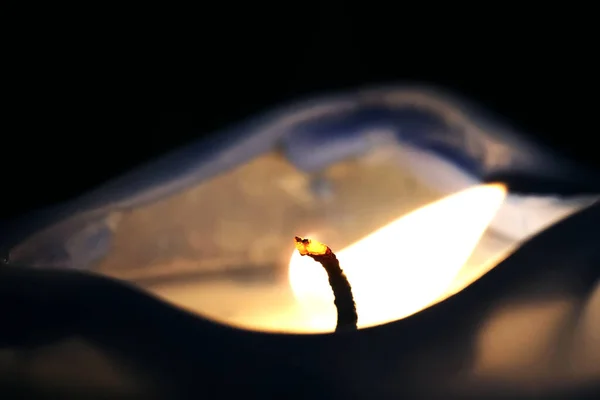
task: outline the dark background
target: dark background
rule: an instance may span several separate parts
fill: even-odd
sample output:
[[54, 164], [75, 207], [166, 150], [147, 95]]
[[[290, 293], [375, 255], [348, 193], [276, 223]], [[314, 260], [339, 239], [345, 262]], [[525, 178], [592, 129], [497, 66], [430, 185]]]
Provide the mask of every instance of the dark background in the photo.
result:
[[424, 15], [407, 12], [354, 8], [324, 1], [317, 9], [311, 5], [288, 12], [239, 11], [240, 19], [203, 13], [195, 22], [171, 20], [165, 27], [157, 19], [145, 28], [131, 28], [122, 33], [95, 21], [90, 29], [83, 20], [75, 29], [55, 25], [24, 39], [10, 63], [14, 70], [5, 76], [7, 103], [3, 120], [1, 162], [3, 199], [0, 220], [74, 197], [120, 174], [188, 142], [283, 103], [325, 92], [371, 84], [410, 82], [432, 84], [471, 98], [516, 128], [584, 164], [598, 166], [595, 78], [592, 39], [580, 15], [567, 18], [563, 10], [551, 17], [502, 17], [492, 14], [444, 26]]

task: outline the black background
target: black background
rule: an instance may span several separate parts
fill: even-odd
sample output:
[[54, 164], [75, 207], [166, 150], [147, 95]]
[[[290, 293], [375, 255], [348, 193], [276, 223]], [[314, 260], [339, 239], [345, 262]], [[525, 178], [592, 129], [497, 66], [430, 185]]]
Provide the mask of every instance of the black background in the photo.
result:
[[562, 13], [532, 19], [513, 13], [511, 19], [494, 14], [472, 15], [467, 23], [446, 19], [445, 24], [424, 14], [357, 8], [326, 2], [281, 13], [271, 9], [231, 12], [223, 14], [194, 13], [190, 21], [174, 18], [164, 25], [159, 19], [142, 28], [126, 18], [120, 26], [124, 33], [97, 21], [86, 28], [87, 21], [77, 23], [77, 28], [56, 26], [21, 38], [9, 63], [11, 73], [5, 75], [7, 104], [3, 117], [1, 162], [3, 196], [0, 220], [74, 197], [124, 172], [202, 136], [283, 103], [314, 94], [372, 84], [409, 82], [431, 84], [454, 91], [478, 102], [511, 125], [580, 162], [598, 167], [595, 78], [592, 39], [580, 14], [568, 18]]

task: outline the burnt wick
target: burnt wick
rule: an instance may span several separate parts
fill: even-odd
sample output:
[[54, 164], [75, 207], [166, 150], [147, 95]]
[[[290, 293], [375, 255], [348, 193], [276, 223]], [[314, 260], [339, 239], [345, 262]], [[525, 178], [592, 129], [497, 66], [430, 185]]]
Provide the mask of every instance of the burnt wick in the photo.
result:
[[311, 239], [303, 238], [296, 236], [295, 241], [296, 248], [302, 256], [308, 255], [314, 260], [320, 263], [327, 273], [334, 296], [334, 301], [337, 311], [337, 319], [336, 332], [347, 331], [353, 331], [357, 329], [357, 325], [358, 317], [350, 283], [340, 266], [338, 259], [331, 249], [326, 245]]

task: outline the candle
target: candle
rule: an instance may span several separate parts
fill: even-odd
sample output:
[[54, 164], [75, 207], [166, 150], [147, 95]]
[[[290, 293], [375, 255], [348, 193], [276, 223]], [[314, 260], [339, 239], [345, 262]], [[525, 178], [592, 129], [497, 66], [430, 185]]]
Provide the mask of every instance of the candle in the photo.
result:
[[[324, 241], [336, 251], [355, 290], [360, 329], [405, 317], [467, 286], [495, 265], [504, 255], [532, 235], [590, 203], [588, 199], [562, 199], [551, 196], [507, 196], [499, 185], [479, 185], [493, 171], [525, 168], [529, 162], [557, 166], [527, 146], [521, 147], [477, 127], [462, 113], [446, 113], [453, 107], [427, 95], [407, 92], [398, 97], [376, 91], [350, 108], [336, 101], [322, 108], [313, 104], [250, 127], [246, 133], [212, 148], [200, 142], [169, 156], [151, 168], [143, 169], [71, 204], [53, 216], [63, 218], [54, 225], [37, 232], [11, 249], [12, 262], [38, 267], [69, 268], [91, 271], [129, 282], [172, 303], [219, 322], [253, 330], [285, 332], [328, 332], [334, 329], [335, 311], [322, 269], [299, 259], [289, 241], [296, 234]], [[562, 165], [545, 173], [564, 173]]]
[[326, 277], [318, 265], [299, 258], [290, 242], [295, 234], [326, 242], [338, 255], [356, 293], [360, 329], [405, 317], [461, 289], [481, 276], [518, 244], [547, 225], [575, 211], [585, 203], [562, 203], [551, 198], [507, 196], [500, 185], [474, 185], [450, 194], [436, 192], [419, 181], [411, 172], [397, 166], [387, 150], [380, 153], [376, 150], [357, 160], [340, 162], [326, 169], [319, 177], [332, 191], [312, 190], [310, 175], [301, 173], [275, 155], [266, 155], [227, 173], [163, 200], [138, 207], [126, 212], [112, 212], [98, 220], [76, 215], [31, 237], [11, 251], [12, 262], [35, 266], [87, 269], [132, 283], [169, 302], [217, 322], [257, 331], [309, 333], [334, 331], [335, 309]]
[[[487, 397], [507, 382], [521, 384], [524, 392], [552, 381], [562, 385], [570, 379], [598, 380], [597, 353], [593, 351], [598, 308], [582, 295], [582, 276], [592, 277], [597, 244], [598, 208], [535, 240], [498, 268], [490, 271], [510, 250], [555, 222], [590, 204], [590, 199], [507, 195], [503, 185], [480, 185], [480, 181], [506, 171], [545, 182], [583, 181], [590, 176], [536, 147], [503, 135], [505, 130], [471, 122], [467, 112], [431, 94], [384, 89], [321, 102], [248, 125], [217, 143], [194, 145], [51, 213], [54, 222], [11, 249], [11, 263], [29, 266], [86, 270], [133, 283], [147, 293], [113, 281], [71, 271], [37, 271], [15, 268], [2, 269], [6, 304], [27, 305], [25, 314], [8, 307], [7, 343], [27, 344], [27, 351], [40, 348], [39, 339], [54, 341], [78, 334], [107, 354], [123, 354], [106, 370], [123, 370], [122, 360], [138, 365], [145, 388], [154, 393], [154, 385], [193, 387], [199, 384], [239, 392], [238, 382], [270, 399], [313, 385], [311, 394], [329, 396], [319, 384], [339, 395], [402, 397], [415, 391], [453, 397], [486, 388], [480, 397]], [[353, 289], [360, 331], [345, 335], [271, 335], [226, 328], [221, 323], [255, 331], [312, 333], [334, 331], [336, 319], [333, 297], [322, 267], [298, 255], [291, 242], [295, 234], [326, 241], [336, 252]], [[570, 338], [571, 326], [556, 323], [577, 321], [587, 329]], [[194, 313], [188, 314], [151, 298], [150, 293]], [[56, 335], [54, 309], [67, 329]], [[576, 343], [577, 357], [569, 357], [569, 343]], [[95, 362], [80, 361], [76, 372]], [[202, 386], [194, 397], [207, 396]], [[73, 380], [70, 372], [64, 380], [70, 385]], [[62, 350], [56, 358], [65, 363]], [[398, 320], [372, 329], [361, 329]], [[458, 296], [451, 296], [473, 283]]]
[[[369, 164], [342, 163], [331, 167], [324, 176], [335, 188], [335, 198], [306, 200], [293, 182], [301, 182], [303, 177], [270, 156], [166, 200], [125, 213], [111, 213], [100, 223], [112, 232], [112, 241], [107, 253], [94, 268], [98, 272], [133, 283], [169, 302], [217, 322], [257, 331], [307, 333], [331, 332], [335, 329], [336, 313], [326, 275], [320, 266], [299, 256], [290, 241], [296, 234], [325, 242], [336, 252], [354, 290], [358, 313], [358, 328], [364, 328], [403, 318], [460, 290], [480, 277], [530, 234], [573, 211], [575, 206], [559, 208], [560, 203], [545, 203], [530, 197], [523, 201], [514, 196], [508, 198], [502, 185], [475, 185], [445, 197], [419, 185], [410, 174], [373, 162], [371, 154]], [[26, 259], [28, 254], [38, 257], [45, 254], [39, 247], [47, 239], [54, 255], [64, 227], [60, 224], [33, 237], [11, 253], [13, 261], [36, 265]], [[71, 262], [87, 259], [83, 253], [95, 239], [97, 222], [64, 239], [66, 251], [72, 251]], [[536, 220], [520, 232], [513, 229], [522, 227], [519, 212], [524, 209], [553, 211]], [[232, 195], [213, 202], [208, 194], [213, 190]], [[275, 177], [292, 173], [292, 180], [278, 181]], [[497, 235], [498, 225], [501, 232], [513, 233], [513, 238]]]

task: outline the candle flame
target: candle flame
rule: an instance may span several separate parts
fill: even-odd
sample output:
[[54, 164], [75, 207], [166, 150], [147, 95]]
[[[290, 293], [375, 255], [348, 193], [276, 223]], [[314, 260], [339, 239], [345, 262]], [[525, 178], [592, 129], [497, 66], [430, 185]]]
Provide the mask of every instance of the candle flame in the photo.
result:
[[[377, 325], [409, 316], [451, 295], [451, 284], [472, 253], [506, 197], [506, 187], [500, 184], [487, 184], [468, 189], [422, 207], [392, 222], [340, 251], [333, 249], [352, 287], [357, 308], [359, 328]], [[296, 299], [310, 320], [311, 329], [315, 331], [333, 331], [337, 317], [332, 294], [325, 271], [318, 263], [294, 251], [289, 264], [289, 282]]]

